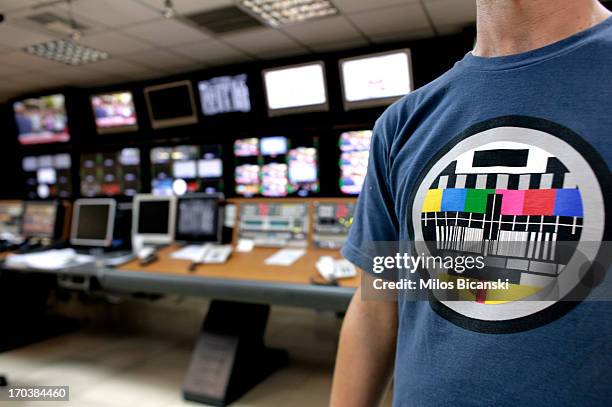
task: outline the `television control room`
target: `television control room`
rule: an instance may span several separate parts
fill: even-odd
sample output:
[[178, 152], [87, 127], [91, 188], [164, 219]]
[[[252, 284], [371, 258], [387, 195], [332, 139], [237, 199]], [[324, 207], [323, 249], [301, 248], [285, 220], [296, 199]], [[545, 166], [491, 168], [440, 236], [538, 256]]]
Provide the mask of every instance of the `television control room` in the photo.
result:
[[[395, 126], [419, 126], [419, 109], [434, 109], [424, 103], [404, 125], [380, 117], [393, 104], [442, 76], [476, 46], [476, 0], [0, 0], [0, 167], [3, 183], [0, 193], [0, 367], [0, 405], [23, 405], [110, 406], [329, 406], [343, 322], [360, 281], [361, 265], [342, 251], [354, 222], [362, 230], [364, 220], [354, 218], [359, 201], [367, 218], [392, 209], [369, 198], [389, 187], [365, 181], [378, 169], [388, 133]], [[379, 405], [393, 404], [393, 381], [386, 382]]]

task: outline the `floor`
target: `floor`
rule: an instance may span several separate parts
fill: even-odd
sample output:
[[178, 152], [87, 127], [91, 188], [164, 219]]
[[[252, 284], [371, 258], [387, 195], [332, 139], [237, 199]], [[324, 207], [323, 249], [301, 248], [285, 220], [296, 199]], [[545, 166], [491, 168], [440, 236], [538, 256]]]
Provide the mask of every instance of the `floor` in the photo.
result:
[[[119, 305], [91, 306], [87, 326], [81, 330], [22, 348], [0, 354], [0, 371], [7, 374], [11, 385], [69, 385], [71, 402], [52, 402], [52, 406], [63, 405], [85, 407], [131, 406], [164, 407], [202, 405], [183, 401], [181, 394], [181, 388], [199, 323], [207, 304], [200, 300], [171, 299], [158, 301], [153, 306], [141, 301], [123, 302]], [[273, 307], [266, 336], [267, 345], [287, 349], [290, 355], [290, 365], [269, 377], [232, 405], [237, 406], [326, 406], [328, 402], [340, 321], [333, 313], [278, 307]], [[40, 402], [25, 402], [15, 403], [3, 402], [8, 406], [41, 406]]]

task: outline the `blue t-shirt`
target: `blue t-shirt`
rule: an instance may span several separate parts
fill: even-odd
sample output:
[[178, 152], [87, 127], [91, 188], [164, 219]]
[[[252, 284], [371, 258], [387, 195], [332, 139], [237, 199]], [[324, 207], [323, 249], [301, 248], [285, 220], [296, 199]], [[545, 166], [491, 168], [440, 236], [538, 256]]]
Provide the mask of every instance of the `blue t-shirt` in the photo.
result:
[[[469, 53], [443, 76], [394, 103], [379, 119], [374, 128], [367, 177], [357, 205], [355, 218], [343, 256], [370, 273], [374, 255], [370, 241], [442, 241], [482, 240], [493, 265], [487, 269], [496, 277], [508, 278], [514, 285], [538, 290], [548, 278], [561, 277], [564, 264], [574, 261], [573, 252], [553, 253], [556, 241], [569, 241], [585, 247], [604, 240], [610, 232], [610, 167], [612, 163], [612, 17], [594, 27], [542, 48], [516, 55], [492, 58], [477, 57]], [[560, 302], [541, 309], [538, 302], [519, 310], [487, 303], [486, 293], [476, 293], [473, 306], [462, 307], [431, 301], [398, 301], [399, 321], [394, 383], [395, 406], [597, 406], [612, 405], [612, 302], [584, 301], [565, 308]], [[508, 241], [526, 241], [530, 251], [517, 256], [509, 252]]]

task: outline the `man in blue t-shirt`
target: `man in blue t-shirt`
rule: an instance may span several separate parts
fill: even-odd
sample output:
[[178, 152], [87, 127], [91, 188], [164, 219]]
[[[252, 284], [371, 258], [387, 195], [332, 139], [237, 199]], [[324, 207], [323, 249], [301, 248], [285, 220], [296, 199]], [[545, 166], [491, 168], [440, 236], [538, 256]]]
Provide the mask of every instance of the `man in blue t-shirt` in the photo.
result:
[[[347, 243], [343, 249], [344, 256], [363, 270], [361, 287], [350, 304], [342, 329], [331, 398], [332, 407], [377, 405], [393, 374], [394, 406], [611, 406], [612, 398], [612, 302], [590, 300], [593, 290], [584, 301], [556, 301], [542, 295], [554, 280], [558, 300], [565, 299], [580, 284], [574, 272], [580, 258], [592, 261], [599, 257], [610, 228], [612, 141], [612, 17], [597, 0], [477, 0], [477, 42], [476, 47], [443, 76], [399, 100], [383, 114], [374, 127], [368, 171]], [[538, 301], [497, 301], [493, 292], [477, 288], [470, 300], [451, 301], [432, 296], [425, 300], [403, 300], [401, 294], [393, 301], [368, 301], [363, 290], [376, 279], [374, 242], [422, 244], [415, 253], [425, 253], [431, 245], [486, 255], [486, 273], [464, 272], [472, 281], [505, 280], [514, 292]], [[438, 275], [450, 281], [458, 274], [448, 269]]]

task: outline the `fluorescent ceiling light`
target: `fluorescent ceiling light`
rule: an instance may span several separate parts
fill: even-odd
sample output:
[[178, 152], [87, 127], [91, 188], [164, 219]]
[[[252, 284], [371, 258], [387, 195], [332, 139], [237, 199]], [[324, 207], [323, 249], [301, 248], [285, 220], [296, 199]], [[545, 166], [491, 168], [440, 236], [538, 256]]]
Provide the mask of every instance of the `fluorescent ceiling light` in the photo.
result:
[[69, 41], [60, 39], [29, 46], [22, 49], [27, 53], [55, 61], [69, 65], [80, 65], [108, 59], [111, 56], [106, 52], [88, 47]]
[[269, 25], [275, 27], [288, 24], [300, 22], [311, 19], [320, 18], [340, 13], [330, 0], [239, 0], [239, 5], [244, 9], [251, 13]]

